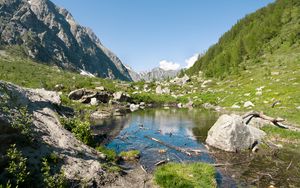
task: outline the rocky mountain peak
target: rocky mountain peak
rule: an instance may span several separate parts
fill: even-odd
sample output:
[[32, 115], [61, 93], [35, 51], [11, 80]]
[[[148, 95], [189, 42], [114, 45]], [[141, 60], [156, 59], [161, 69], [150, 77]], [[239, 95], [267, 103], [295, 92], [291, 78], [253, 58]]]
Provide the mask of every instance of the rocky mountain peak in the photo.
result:
[[126, 68], [118, 57], [104, 46], [94, 32], [90, 29], [77, 24], [71, 13], [65, 9], [57, 6], [49, 0], [0, 0], [0, 19], [3, 20], [0, 24], [0, 45], [4, 46], [11, 45], [19, 45], [23, 47], [26, 54], [35, 59], [48, 63], [53, 63], [61, 67], [78, 71], [83, 70], [88, 72], [96, 76], [119, 79], [128, 81], [132, 80]]

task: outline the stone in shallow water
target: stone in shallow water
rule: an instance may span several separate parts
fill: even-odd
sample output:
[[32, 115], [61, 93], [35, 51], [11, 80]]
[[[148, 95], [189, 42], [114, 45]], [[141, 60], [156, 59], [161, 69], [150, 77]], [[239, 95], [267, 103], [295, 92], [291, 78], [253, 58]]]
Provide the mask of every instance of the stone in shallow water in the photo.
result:
[[266, 133], [258, 129], [251, 126], [247, 126], [244, 122], [241, 116], [235, 115], [222, 115], [208, 132], [208, 136], [206, 140], [206, 143], [214, 147], [225, 151], [234, 152], [238, 150], [243, 150], [251, 148], [254, 143], [260, 142], [262, 138], [266, 135]]

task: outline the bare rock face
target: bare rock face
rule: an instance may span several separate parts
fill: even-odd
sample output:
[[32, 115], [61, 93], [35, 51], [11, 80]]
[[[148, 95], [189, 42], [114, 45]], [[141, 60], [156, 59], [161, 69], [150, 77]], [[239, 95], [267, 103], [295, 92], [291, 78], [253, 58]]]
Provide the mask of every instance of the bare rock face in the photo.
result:
[[206, 140], [206, 143], [216, 148], [226, 151], [233, 152], [248, 149], [252, 149], [252, 147], [255, 143], [259, 143], [266, 133], [254, 127], [245, 124], [241, 116], [235, 115], [222, 115], [208, 132], [208, 136]]
[[68, 69], [87, 72], [96, 76], [130, 81], [132, 80], [127, 69], [122, 63], [118, 57], [105, 47], [102, 44], [98, 38], [91, 29], [78, 25], [70, 13], [65, 9], [58, 7], [49, 0], [0, 0], [0, 37], [0, 44], [5, 46], [14, 45], [18, 45], [22, 46], [24, 53], [33, 58], [48, 63], [52, 62], [57, 65]]
[[[42, 90], [24, 89], [14, 85], [0, 81], [0, 95], [2, 91], [8, 92], [10, 96], [12, 96], [14, 100], [10, 101], [11, 105], [21, 106], [27, 106], [29, 112], [32, 116], [33, 121], [34, 137], [36, 141], [33, 148], [28, 147], [22, 148], [29, 162], [35, 163], [41, 160], [41, 158], [49, 155], [54, 152], [63, 160], [61, 165], [67, 179], [74, 181], [86, 182], [88, 186], [96, 186], [100, 187], [104, 182], [109, 180], [107, 172], [102, 167], [105, 157], [105, 155], [85, 145], [74, 137], [73, 134], [63, 128], [57, 116], [55, 105], [60, 105], [60, 99], [58, 93]], [[0, 108], [0, 122], [2, 127], [2, 131], [7, 130], [5, 136], [15, 134], [14, 132], [10, 132], [9, 127], [11, 127], [9, 121], [3, 114]]]

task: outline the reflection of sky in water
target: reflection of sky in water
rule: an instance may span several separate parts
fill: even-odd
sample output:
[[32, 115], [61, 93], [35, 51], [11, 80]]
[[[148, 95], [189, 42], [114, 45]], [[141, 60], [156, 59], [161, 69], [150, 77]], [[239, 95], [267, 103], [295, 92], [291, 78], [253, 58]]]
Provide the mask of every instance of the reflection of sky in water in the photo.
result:
[[[207, 127], [211, 127], [216, 118], [216, 114], [199, 111], [175, 110], [147, 110], [130, 114], [126, 117], [127, 121], [126, 122], [122, 121], [124, 128], [118, 136], [106, 146], [113, 149], [118, 152], [136, 149], [141, 151], [141, 157], [140, 161], [148, 170], [152, 170], [155, 163], [161, 160], [169, 159], [174, 162], [189, 161], [194, 161], [213, 162], [213, 159], [207, 154], [203, 153], [199, 155], [187, 156], [187, 155], [162, 145], [144, 137], [149, 136], [160, 140], [170, 145], [171, 145], [183, 148], [187, 148], [205, 150], [205, 146], [194, 137], [198, 132], [206, 135]], [[168, 151], [162, 154], [158, 152], [158, 151], [163, 149]], [[195, 128], [200, 131], [193, 132]]]

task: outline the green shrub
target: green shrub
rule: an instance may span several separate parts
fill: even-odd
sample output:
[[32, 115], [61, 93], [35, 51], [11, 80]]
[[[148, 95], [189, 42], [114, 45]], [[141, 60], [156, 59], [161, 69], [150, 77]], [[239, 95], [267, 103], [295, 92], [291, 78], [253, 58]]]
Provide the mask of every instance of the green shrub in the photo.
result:
[[61, 122], [65, 129], [66, 129], [72, 132], [75, 136], [78, 139], [84, 143], [88, 145], [92, 146], [94, 145], [93, 140], [93, 138], [90, 127], [90, 123], [87, 121], [81, 121], [80, 119], [76, 118], [63, 118], [61, 121]]
[[32, 116], [28, 113], [27, 107], [22, 107], [18, 109], [18, 113], [13, 116], [14, 119], [13, 120], [12, 127], [18, 129], [21, 133], [23, 135], [27, 137], [28, 138], [32, 136], [31, 131], [32, 120]]
[[115, 151], [111, 149], [109, 149], [104, 146], [99, 146], [95, 148], [97, 149], [96, 150], [106, 155], [108, 161], [115, 162], [117, 159], [117, 155]]
[[15, 144], [14, 144], [8, 149], [7, 154], [7, 155], [9, 162], [9, 164], [7, 168], [6, 169], [10, 177], [10, 182], [17, 187], [24, 185], [24, 184], [28, 178], [30, 173], [29, 172], [27, 169], [27, 164], [26, 166], [27, 160], [22, 154], [21, 151], [18, 151]]
[[215, 168], [208, 164], [202, 163], [181, 164], [175, 163], [170, 163], [160, 167], [155, 171], [154, 176], [155, 181], [160, 187], [165, 188], [208, 188], [217, 187], [216, 179], [215, 178], [216, 172]]
[[62, 188], [67, 187], [66, 184], [66, 179], [64, 175], [64, 173], [62, 170], [60, 173], [56, 174], [54, 174], [51, 170], [50, 164], [49, 164], [47, 159], [44, 158], [42, 162], [42, 167], [41, 169], [43, 176], [44, 187], [51, 188]]

